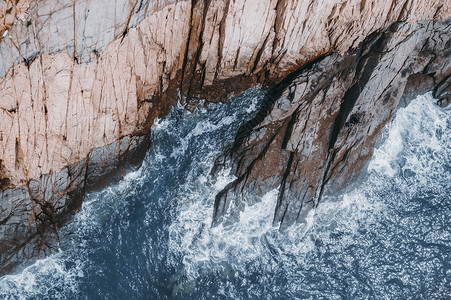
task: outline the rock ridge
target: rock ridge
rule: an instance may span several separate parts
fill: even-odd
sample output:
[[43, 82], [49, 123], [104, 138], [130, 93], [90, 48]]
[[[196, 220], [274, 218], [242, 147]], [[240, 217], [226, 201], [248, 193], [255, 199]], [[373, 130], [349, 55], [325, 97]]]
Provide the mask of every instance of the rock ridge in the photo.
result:
[[450, 101], [451, 47], [451, 19], [442, 21], [423, 21], [413, 25], [402, 22], [395, 23], [385, 31], [372, 34], [356, 49], [342, 56], [337, 54], [328, 55], [299, 70], [288, 83], [274, 87], [279, 96], [272, 98], [259, 114], [240, 129], [233, 146], [226, 154], [217, 160], [216, 169], [230, 168], [237, 178], [218, 194], [215, 202], [213, 227], [225, 220], [229, 222], [237, 218], [245, 205], [253, 204], [253, 198], [275, 188], [279, 191], [273, 224], [283, 229], [297, 222], [304, 222], [309, 211], [318, 205], [324, 193], [329, 194], [335, 193], [358, 176], [372, 152], [378, 133], [391, 118], [402, 100], [407, 101], [422, 92], [432, 91], [440, 106]]
[[[438, 21], [451, 15], [449, 4], [438, 0], [377, 2], [373, 1], [312, 0], [308, 1], [282, 0], [256, 0], [162, 1], [118, 0], [113, 7], [108, 1], [76, 0], [69, 3], [55, 0], [18, 1], [0, 4], [1, 36], [0, 43], [0, 204], [0, 269], [7, 270], [22, 259], [47, 254], [57, 242], [57, 229], [71, 213], [79, 208], [84, 188], [97, 185], [106, 174], [113, 174], [117, 168], [128, 164], [132, 153], [141, 153], [150, 140], [148, 134], [155, 118], [163, 117], [178, 99], [194, 106], [197, 100], [224, 101], [248, 88], [259, 84], [280, 88], [267, 105], [267, 115], [249, 125], [253, 129], [242, 132], [243, 140], [234, 144], [244, 149], [248, 134], [257, 134], [254, 126], [286, 133], [282, 139], [274, 137], [263, 152], [254, 152], [263, 157], [270, 152], [278, 153], [272, 143], [280, 142], [280, 175], [285, 186], [292, 184], [293, 169], [299, 162], [295, 154], [301, 141], [295, 137], [301, 123], [306, 121], [301, 107], [292, 107], [288, 104], [302, 98], [297, 87], [286, 96], [286, 88], [293, 89], [291, 80], [295, 81], [307, 73], [319, 82], [324, 81], [320, 73], [332, 66], [331, 72], [347, 72], [359, 66], [353, 55], [367, 36], [375, 32], [376, 36], [395, 23], [403, 30], [389, 29], [399, 35], [398, 43], [406, 44], [400, 33], [406, 34], [406, 41], [414, 43], [406, 29], [417, 24], [437, 24], [416, 22], [423, 19]], [[346, 107], [340, 108], [339, 101], [332, 101], [333, 106], [325, 124], [341, 112], [331, 149], [338, 150], [333, 159], [329, 159], [332, 170], [338, 170], [334, 163], [344, 155], [337, 146], [343, 142], [342, 127], [360, 120], [359, 112], [345, 113]], [[313, 104], [324, 87], [334, 87], [334, 81], [317, 86], [309, 95]], [[439, 84], [434, 84], [438, 93], [449, 91], [449, 76]], [[353, 79], [346, 76], [338, 90], [344, 93]], [[349, 92], [347, 103], [360, 102]], [[329, 181], [329, 173], [325, 171], [319, 182]], [[285, 118], [283, 128], [279, 130], [276, 120]], [[259, 180], [259, 174], [251, 173], [245, 178]], [[289, 206], [282, 196], [278, 207]], [[235, 169], [241, 170], [252, 154]], [[428, 75], [433, 80], [438, 80], [439, 74]], [[258, 131], [259, 137], [264, 140], [266, 135]], [[304, 144], [314, 138], [306, 136]], [[427, 68], [434, 68], [432, 60]], [[386, 113], [377, 111], [386, 119]], [[361, 52], [362, 57], [372, 56]], [[316, 70], [314, 75], [307, 70]]]

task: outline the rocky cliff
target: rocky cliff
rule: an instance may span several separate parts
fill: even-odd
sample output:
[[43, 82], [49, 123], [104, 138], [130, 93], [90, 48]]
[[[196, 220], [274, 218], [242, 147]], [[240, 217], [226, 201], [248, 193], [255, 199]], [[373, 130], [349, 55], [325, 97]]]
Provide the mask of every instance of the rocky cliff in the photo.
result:
[[197, 100], [224, 101], [250, 87], [260, 84], [270, 88], [263, 110], [241, 129], [229, 154], [218, 160], [218, 164], [231, 165], [238, 179], [218, 195], [215, 205], [215, 225], [227, 214], [232, 216], [243, 205], [242, 194], [260, 193], [269, 188], [280, 186], [279, 199], [274, 221], [286, 225], [302, 219], [309, 207], [317, 205], [323, 193], [341, 186], [357, 174], [370, 154], [377, 134], [394, 112], [402, 96], [417, 92], [421, 88], [434, 88], [438, 98], [448, 99], [450, 67], [450, 5], [441, 1], [338, 1], [250, 0], [170, 1], [116, 0], [113, 5], [108, 1], [75, 0], [71, 2], [45, 0], [41, 1], [7, 1], [0, 4], [0, 178], [0, 264], [5, 272], [20, 260], [48, 253], [57, 244], [59, 228], [71, 213], [79, 208], [84, 190], [101, 184], [118, 170], [138, 164], [149, 142], [148, 134], [155, 118], [164, 116], [178, 99], [194, 105]]
[[231, 167], [237, 179], [228, 185], [216, 198], [214, 214], [214, 224], [218, 224], [227, 215], [226, 221], [233, 221], [246, 204], [253, 203], [254, 195], [260, 195], [275, 188], [279, 189], [278, 200], [274, 216], [274, 225], [283, 228], [297, 222], [304, 222], [309, 211], [318, 205], [323, 195], [337, 192], [358, 175], [371, 155], [379, 132], [390, 119], [398, 107], [418, 94], [432, 90], [440, 105], [446, 105], [451, 99], [451, 21], [447, 20], [438, 22], [424, 21], [411, 25], [397, 22], [384, 31], [370, 35], [357, 49], [352, 49], [344, 55], [332, 54], [323, 56], [304, 66], [267, 93], [265, 106], [260, 113], [241, 128], [231, 149], [217, 161], [217, 168]]

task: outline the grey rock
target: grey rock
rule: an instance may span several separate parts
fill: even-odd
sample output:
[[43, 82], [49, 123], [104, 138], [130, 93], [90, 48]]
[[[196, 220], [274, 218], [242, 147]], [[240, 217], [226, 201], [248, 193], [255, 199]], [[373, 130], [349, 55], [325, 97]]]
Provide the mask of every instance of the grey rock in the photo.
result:
[[[308, 212], [319, 204], [324, 195], [338, 192], [359, 175], [366, 162], [371, 156], [379, 132], [391, 118], [398, 107], [405, 105], [418, 94], [433, 90], [439, 104], [443, 106], [450, 102], [451, 46], [451, 19], [440, 21], [423, 21], [413, 25], [401, 22], [395, 23], [385, 31], [372, 33], [357, 49], [350, 49], [347, 55], [330, 54], [322, 57], [292, 74], [277, 86], [269, 91], [263, 107], [256, 117], [240, 128], [233, 145], [226, 155], [219, 158], [214, 171], [225, 166], [232, 166], [232, 172], [238, 178], [217, 195], [214, 210], [213, 226], [234, 217], [243, 206], [243, 195], [261, 195], [275, 188], [279, 189], [273, 224], [283, 229], [297, 222], [304, 222]], [[247, 205], [252, 205], [255, 197], [245, 201]]]
[[23, 186], [0, 191], [0, 276], [10, 272], [18, 266], [24, 266], [31, 263], [37, 258], [44, 257], [52, 253], [58, 248], [59, 242], [58, 230], [81, 208], [83, 196], [86, 189], [98, 188], [111, 181], [118, 180], [127, 172], [138, 167], [142, 161], [150, 141], [149, 135], [142, 136], [126, 137], [107, 146], [95, 149], [87, 158], [56, 173], [42, 175], [39, 179], [32, 180]]

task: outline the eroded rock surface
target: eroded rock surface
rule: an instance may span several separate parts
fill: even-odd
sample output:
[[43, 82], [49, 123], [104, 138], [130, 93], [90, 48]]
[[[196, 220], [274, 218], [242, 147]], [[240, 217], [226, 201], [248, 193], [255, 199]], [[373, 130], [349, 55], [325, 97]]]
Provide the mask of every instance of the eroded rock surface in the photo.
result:
[[121, 179], [123, 173], [140, 165], [149, 144], [149, 135], [145, 136], [125, 137], [106, 146], [94, 149], [88, 157], [57, 172], [43, 175], [36, 179], [30, 180], [26, 185], [8, 189], [0, 193], [0, 261], [1, 265], [0, 274], [8, 272], [15, 266], [25, 260], [43, 257], [57, 250], [59, 241], [58, 230], [69, 218], [74, 212], [80, 209], [84, 192], [91, 189], [96, 189], [105, 185], [116, 179]]
[[25, 21], [28, 15], [26, 12], [30, 5], [31, 0], [5, 0], [0, 3], [0, 40], [4, 38], [8, 35], [8, 31], [18, 20]]
[[[446, 24], [429, 22], [415, 23], [419, 20], [439, 20], [451, 16], [449, 3], [436, 0], [371, 1], [359, 0], [350, 1], [242, 0], [177, 1], [127, 0], [110, 1], [76, 0], [70, 2], [53, 0], [19, 1], [1, 3], [0, 14], [2, 37], [0, 41], [0, 157], [0, 211], [1, 267], [10, 266], [20, 259], [46, 253], [57, 240], [57, 230], [67, 214], [79, 207], [79, 197], [86, 186], [97, 185], [105, 175], [113, 173], [126, 159], [127, 154], [146, 146], [148, 133], [155, 118], [164, 116], [178, 99], [192, 103], [199, 99], [222, 101], [254, 85], [277, 86], [272, 103], [281, 95], [275, 106], [269, 104], [267, 113], [259, 116], [267, 121], [246, 140], [240, 137], [235, 148], [246, 154], [244, 161], [251, 162], [255, 156], [264, 156], [274, 167], [266, 178], [255, 172], [243, 172], [246, 162], [236, 168], [238, 175], [246, 174], [246, 182], [265, 183], [269, 180], [271, 186], [282, 183], [281, 195], [287, 194], [285, 185], [297, 182], [300, 191], [319, 194], [341, 166], [340, 158], [369, 155], [371, 147], [355, 146], [356, 152], [341, 152], [339, 145], [345, 143], [343, 128], [354, 128], [372, 114], [381, 121], [377, 128], [371, 128], [370, 135], [374, 137], [393, 112], [391, 104], [397, 96], [409, 74], [424, 72], [435, 84], [447, 70], [437, 66], [443, 57], [437, 57], [436, 62], [427, 62], [436, 50], [447, 41], [447, 36], [437, 36], [425, 43], [424, 38], [430, 33], [447, 30]], [[393, 56], [400, 48], [409, 57], [421, 52], [426, 62], [410, 67], [393, 58], [400, 65], [380, 66], [380, 73], [390, 69], [391, 80], [366, 78], [385, 56], [389, 65], [390, 57], [373, 51], [383, 49]], [[380, 95], [392, 92], [387, 105], [367, 113], [373, 103], [359, 102], [360, 95], [375, 93], [370, 84]], [[401, 28], [390, 29], [394, 37], [383, 37], [392, 42], [391, 48], [370, 44], [367, 35], [380, 42], [379, 35], [395, 22]], [[310, 179], [300, 179], [296, 165], [304, 162], [313, 169]], [[318, 135], [328, 136], [331, 123], [335, 124], [334, 143], [320, 141]], [[443, 81], [436, 89], [444, 96], [449, 89], [449, 79]], [[414, 47], [419, 43], [434, 44], [420, 51]], [[318, 171], [313, 165], [324, 163], [329, 167]], [[314, 188], [303, 189], [308, 181], [315, 182]], [[281, 199], [278, 207], [292, 207]], [[216, 220], [223, 214], [217, 209]], [[446, 28], [435, 29], [437, 23]], [[88, 170], [98, 170], [97, 176]]]
[[217, 161], [218, 166], [230, 166], [237, 179], [226, 187], [216, 198], [214, 218], [214, 224], [219, 224], [225, 215], [232, 221], [251, 200], [244, 203], [242, 199], [252, 199], [252, 195], [259, 195], [275, 188], [279, 188], [278, 202], [274, 214], [274, 225], [284, 228], [296, 222], [304, 222], [307, 213], [319, 203], [323, 194], [335, 192], [358, 175], [372, 152], [378, 133], [391, 118], [403, 96], [405, 101], [421, 92], [434, 90], [434, 95], [441, 103], [449, 100], [451, 67], [451, 19], [443, 21], [424, 21], [411, 25], [399, 21], [383, 32], [370, 35], [358, 48], [343, 55], [334, 54], [321, 57], [293, 74], [268, 94], [264, 108], [256, 117], [241, 128], [230, 153]]

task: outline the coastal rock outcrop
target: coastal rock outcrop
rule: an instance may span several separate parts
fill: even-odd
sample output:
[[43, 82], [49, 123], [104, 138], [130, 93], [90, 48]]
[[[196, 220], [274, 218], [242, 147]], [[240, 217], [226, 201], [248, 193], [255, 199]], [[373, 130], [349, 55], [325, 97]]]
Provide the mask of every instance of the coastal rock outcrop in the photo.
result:
[[395, 23], [384, 32], [371, 34], [356, 50], [351, 50], [344, 55], [333, 54], [321, 57], [298, 70], [268, 93], [264, 107], [256, 117], [240, 128], [233, 146], [228, 153], [217, 161], [217, 168], [231, 167], [237, 179], [228, 185], [216, 198], [213, 223], [218, 224], [227, 216], [226, 221], [233, 220], [246, 205], [252, 202], [255, 197], [275, 188], [279, 190], [273, 223], [283, 229], [296, 222], [304, 222], [309, 211], [318, 205], [323, 195], [337, 192], [358, 175], [371, 155], [379, 132], [391, 118], [401, 101], [407, 101], [420, 93], [434, 90], [434, 96], [441, 104], [449, 101], [451, 66], [451, 19], [443, 21], [424, 21], [411, 25], [401, 22]]
[[[79, 207], [84, 190], [96, 186], [119, 169], [137, 164], [149, 141], [148, 134], [155, 118], [164, 116], [178, 99], [193, 105], [199, 100], [224, 101], [248, 88], [259, 84], [272, 88], [265, 109], [237, 136], [232, 157], [238, 177], [245, 176], [245, 181], [229, 188], [217, 197], [215, 223], [219, 222], [229, 206], [226, 195], [239, 186], [253, 192], [271, 186], [281, 186], [276, 220], [288, 225], [296, 219], [285, 212], [298, 211], [306, 199], [313, 199], [313, 207], [330, 182], [343, 183], [358, 172], [371, 151], [372, 141], [393, 113], [407, 83], [414, 87], [412, 74], [422, 75], [446, 102], [449, 84], [449, 23], [442, 21], [451, 15], [450, 5], [437, 0], [380, 2], [363, 0], [343, 1], [248, 0], [170, 1], [118, 0], [111, 6], [110, 1], [78, 0], [67, 2], [53, 0], [27, 1], [6, 1], [0, 8], [0, 77], [0, 269], [5, 271], [23, 259], [49, 253], [57, 243], [59, 226]], [[271, 166], [270, 172], [255, 172]], [[351, 148], [347, 147], [350, 141], [358, 141]], [[301, 199], [293, 204], [286, 199]], [[368, 134], [368, 145], [362, 145]], [[345, 166], [354, 162], [352, 169]]]

